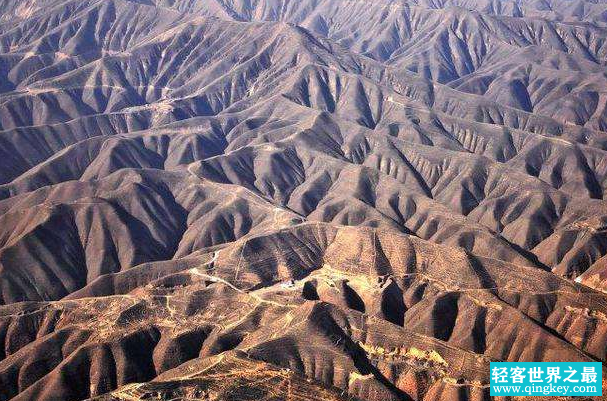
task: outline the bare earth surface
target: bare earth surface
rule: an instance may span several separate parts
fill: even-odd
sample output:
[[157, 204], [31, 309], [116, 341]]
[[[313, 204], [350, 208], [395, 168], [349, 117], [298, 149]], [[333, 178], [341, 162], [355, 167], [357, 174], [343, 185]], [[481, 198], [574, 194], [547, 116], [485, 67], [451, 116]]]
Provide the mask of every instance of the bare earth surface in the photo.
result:
[[607, 361], [607, 1], [579, 0], [0, 0], [0, 400], [249, 400], [488, 401], [489, 361]]

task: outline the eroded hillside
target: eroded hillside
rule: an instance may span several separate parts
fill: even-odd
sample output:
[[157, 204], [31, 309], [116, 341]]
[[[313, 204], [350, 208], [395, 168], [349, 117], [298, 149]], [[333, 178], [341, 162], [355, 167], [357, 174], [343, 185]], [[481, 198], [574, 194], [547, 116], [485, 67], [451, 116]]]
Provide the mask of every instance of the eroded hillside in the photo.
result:
[[0, 400], [169, 399], [240, 400], [488, 400], [489, 361], [605, 361], [607, 354], [607, 34], [607, 4], [600, 1], [532, 1], [258, 0], [254, 1], [144, 0], [0, 0]]

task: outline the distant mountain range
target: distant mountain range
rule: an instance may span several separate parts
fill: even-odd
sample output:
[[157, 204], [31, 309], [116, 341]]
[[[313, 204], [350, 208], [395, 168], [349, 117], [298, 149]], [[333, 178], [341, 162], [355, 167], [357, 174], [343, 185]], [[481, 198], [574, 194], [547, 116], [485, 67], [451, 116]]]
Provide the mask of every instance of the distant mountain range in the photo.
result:
[[607, 1], [559, 0], [416, 0], [0, 0], [0, 400], [145, 400], [359, 400], [488, 401], [489, 361], [607, 361], [607, 72]]

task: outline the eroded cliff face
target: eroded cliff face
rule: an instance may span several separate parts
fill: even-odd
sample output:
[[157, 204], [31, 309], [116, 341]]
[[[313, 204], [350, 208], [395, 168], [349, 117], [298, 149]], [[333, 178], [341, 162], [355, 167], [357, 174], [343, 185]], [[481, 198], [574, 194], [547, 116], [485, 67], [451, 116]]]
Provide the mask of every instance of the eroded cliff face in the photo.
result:
[[585, 1], [462, 1], [262, 0], [256, 1], [0, 0], [0, 400], [166, 399], [241, 400], [488, 400], [488, 361], [604, 361], [607, 353], [607, 132], [607, 4]]

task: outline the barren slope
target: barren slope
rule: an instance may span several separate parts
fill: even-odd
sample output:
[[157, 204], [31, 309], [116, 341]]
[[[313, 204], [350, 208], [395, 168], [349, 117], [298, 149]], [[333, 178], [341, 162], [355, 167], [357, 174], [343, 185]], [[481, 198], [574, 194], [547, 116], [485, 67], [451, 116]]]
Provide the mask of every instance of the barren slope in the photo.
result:
[[0, 0], [0, 400], [103, 399], [254, 399], [467, 400], [488, 400], [488, 361], [605, 361], [607, 338], [607, 4], [600, 1], [520, 1], [176, 0]]

